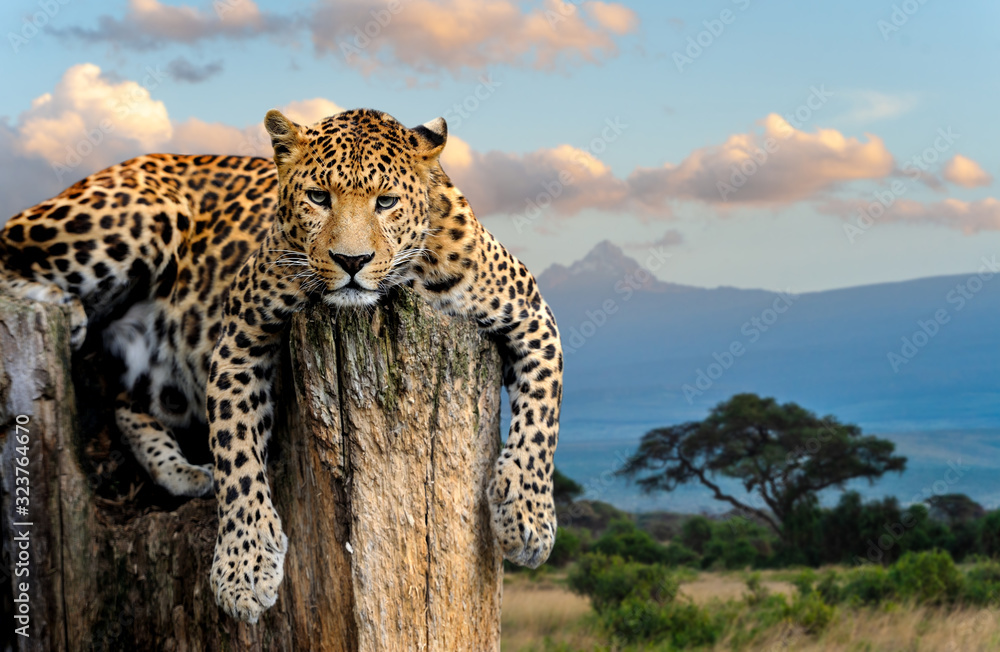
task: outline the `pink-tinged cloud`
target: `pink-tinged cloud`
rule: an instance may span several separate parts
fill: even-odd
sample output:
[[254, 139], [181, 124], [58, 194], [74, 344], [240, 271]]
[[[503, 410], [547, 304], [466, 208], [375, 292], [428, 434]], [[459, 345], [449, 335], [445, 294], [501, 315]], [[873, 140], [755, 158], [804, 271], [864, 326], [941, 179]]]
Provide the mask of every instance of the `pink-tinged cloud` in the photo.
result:
[[936, 224], [960, 230], [966, 234], [973, 234], [983, 231], [1000, 230], [1000, 201], [991, 197], [980, 200], [968, 202], [952, 198], [930, 204], [924, 204], [911, 200], [901, 200], [899, 206], [886, 213], [887, 221], [926, 223]]
[[588, 152], [566, 145], [539, 150], [522, 155], [496, 151], [481, 153], [473, 150], [464, 142], [452, 135], [442, 156], [442, 165], [457, 185], [464, 193], [479, 216], [494, 214], [536, 215], [541, 211], [551, 211], [558, 215], [571, 215], [586, 209], [622, 209], [630, 203], [628, 183], [614, 176], [610, 168]]
[[[939, 202], [927, 203], [899, 198], [886, 204], [875, 199], [870, 201], [858, 200], [830, 200], [816, 207], [820, 212], [835, 215], [864, 231], [877, 224], [890, 224], [937, 225], [957, 230], [969, 235], [987, 231], [1000, 230], [1000, 200], [989, 197], [984, 199], [970, 202], [951, 198]], [[894, 196], [886, 190], [885, 197], [890, 199]]]
[[[0, 224], [7, 217], [54, 194], [78, 180], [105, 167], [141, 154], [156, 152], [195, 154], [227, 154], [272, 156], [270, 140], [261, 123], [241, 127], [220, 123], [209, 123], [193, 117], [181, 122], [172, 121], [164, 104], [152, 98], [150, 91], [158, 83], [153, 77], [142, 82], [109, 79], [95, 64], [86, 63], [70, 67], [52, 90], [35, 98], [13, 125], [0, 120], [0, 172]], [[306, 126], [343, 110], [338, 104], [323, 98], [313, 98], [294, 102], [279, 108], [294, 121]]]
[[893, 158], [880, 139], [868, 133], [866, 143], [854, 137], [847, 137], [833, 129], [818, 129], [812, 133], [796, 129], [778, 114], [769, 114], [762, 122], [764, 130], [732, 135], [721, 145], [702, 148], [694, 151], [679, 164], [667, 164], [658, 168], [639, 168], [629, 176], [628, 182], [637, 199], [650, 209], [658, 209], [668, 202], [679, 199], [698, 200], [715, 204], [786, 204], [813, 197], [842, 183], [862, 179], [878, 179], [890, 175], [894, 168]]
[[[193, 117], [183, 121], [172, 121], [164, 104], [154, 99], [146, 87], [134, 81], [108, 79], [95, 64], [81, 64], [68, 69], [53, 90], [36, 98], [14, 125], [1, 124], [0, 138], [6, 155], [0, 166], [10, 171], [0, 182], [0, 210], [8, 216], [107, 166], [143, 153], [227, 154], [271, 156], [270, 140], [260, 123], [243, 126], [207, 122]], [[556, 215], [571, 215], [586, 209], [619, 210], [630, 206], [628, 183], [614, 176], [609, 167], [587, 152], [567, 145], [521, 154], [475, 151], [459, 137], [451, 136], [443, 156], [443, 164], [467, 195], [479, 215], [538, 213], [551, 209]], [[343, 109], [337, 104], [322, 97], [297, 101], [280, 108], [293, 120], [301, 124], [312, 124]], [[24, 184], [18, 169], [33, 170], [34, 183]], [[8, 187], [7, 180], [18, 179], [17, 187]]]
[[118, 161], [125, 156], [153, 149], [172, 138], [173, 128], [164, 103], [152, 99], [146, 87], [134, 81], [113, 81], [103, 76], [100, 68], [92, 63], [74, 65], [66, 71], [51, 93], [46, 93], [33, 100], [30, 108], [21, 114], [17, 126], [17, 148], [20, 154], [36, 156], [52, 163], [73, 166], [73, 161], [82, 158], [87, 159], [87, 167], [97, 169]]
[[129, 0], [126, 14], [121, 18], [104, 15], [99, 18], [97, 28], [74, 27], [50, 30], [55, 34], [91, 42], [107, 42], [117, 47], [141, 50], [157, 48], [173, 43], [190, 44], [216, 38], [242, 39], [268, 34], [279, 34], [293, 29], [294, 23], [286, 18], [261, 12], [253, 0], [213, 0], [205, 10], [185, 5], [177, 6], [163, 4], [157, 0]]
[[635, 12], [621, 4], [588, 0], [581, 3], [553, 0], [536, 3], [516, 2], [512, 0], [400, 0], [388, 3], [383, 0], [322, 0], [309, 21], [313, 44], [317, 52], [331, 54], [366, 72], [405, 69], [420, 73], [434, 73], [444, 69], [456, 74], [464, 70], [481, 70], [493, 65], [507, 65], [552, 70], [576, 63], [597, 63], [618, 54], [617, 38], [635, 31], [639, 25]]
[[[870, 179], [900, 174], [880, 140], [870, 135], [866, 143], [829, 129], [808, 133], [794, 129], [776, 115], [765, 118], [763, 133], [731, 135], [723, 145], [695, 150], [678, 165], [636, 170], [627, 178], [617, 177], [608, 165], [589, 152], [566, 144], [525, 153], [478, 152], [457, 136], [450, 137], [441, 161], [480, 216], [504, 214], [525, 219], [532, 229], [537, 215], [570, 216], [589, 209], [669, 218], [675, 202], [695, 200], [722, 206], [716, 187], [719, 179], [732, 183], [728, 174], [752, 161], [756, 168], [728, 200], [732, 202], [781, 204], [819, 196], [834, 185], [856, 179]], [[172, 120], [162, 102], [155, 100], [144, 85], [134, 81], [109, 79], [94, 64], [82, 64], [69, 68], [53, 90], [36, 98], [15, 124], [0, 123], [0, 136], [6, 157], [0, 164], [8, 173], [0, 179], [0, 209], [8, 215], [21, 209], [32, 188], [39, 188], [35, 202], [101, 168], [139, 154], [153, 152], [233, 154], [271, 156], [270, 142], [260, 123], [242, 126], [206, 122], [193, 117], [181, 122]], [[971, 232], [994, 228], [996, 200], [966, 204], [952, 200], [928, 207], [899, 201], [897, 219], [915, 222], [942, 222]], [[341, 111], [340, 105], [323, 98], [312, 98], [281, 107], [290, 118], [304, 125]], [[25, 184], [19, 170], [31, 170], [38, 183]], [[831, 207], [829, 211], [846, 215], [851, 206]], [[51, 174], [37, 174], [46, 167]]]
[[967, 188], [982, 187], [992, 185], [993, 177], [988, 173], [975, 161], [962, 155], [956, 154], [944, 166], [942, 173], [944, 179], [954, 184]]
[[[196, 118], [190, 118], [184, 122], [176, 124], [172, 138], [161, 147], [172, 152], [192, 154], [234, 154], [244, 156], [260, 156], [269, 157], [273, 154], [270, 139], [264, 128], [262, 122], [241, 128], [221, 123], [207, 123]], [[342, 112], [344, 109], [335, 103], [323, 98], [295, 101], [279, 108], [289, 119], [301, 125], [311, 125], [329, 116]]]
[[631, 242], [625, 245], [627, 248], [634, 249], [665, 248], [676, 247], [684, 243], [685, 240], [682, 232], [676, 229], [670, 229], [666, 230], [661, 236], [650, 241], [639, 241]]

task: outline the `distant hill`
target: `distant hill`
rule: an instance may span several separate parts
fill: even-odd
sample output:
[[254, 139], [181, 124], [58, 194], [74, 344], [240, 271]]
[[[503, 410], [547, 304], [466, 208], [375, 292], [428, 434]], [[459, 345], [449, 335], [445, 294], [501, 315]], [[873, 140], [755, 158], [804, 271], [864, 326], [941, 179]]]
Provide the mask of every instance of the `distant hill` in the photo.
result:
[[[952, 454], [1000, 469], [1000, 422], [1000, 274], [984, 281], [971, 274], [929, 278], [786, 296], [768, 291], [722, 287], [710, 289], [666, 283], [640, 273], [640, 264], [609, 242], [603, 242], [571, 266], [554, 265], [539, 276], [537, 282], [556, 314], [567, 355], [560, 449], [569, 465], [559, 464], [572, 478], [575, 463], [592, 453], [576, 476], [583, 483], [616, 466], [648, 428], [704, 418], [710, 407], [736, 393], [747, 391], [798, 403], [814, 411], [857, 423], [870, 433], [899, 434], [900, 451], [912, 456], [911, 470], [924, 466], [924, 476], [933, 480], [942, 455]], [[955, 488], [974, 495], [973, 488]]]
[[[555, 312], [567, 351], [566, 399], [571, 408], [604, 419], [612, 415], [648, 414], [661, 424], [702, 417], [707, 408], [741, 390], [767, 394], [883, 430], [1000, 427], [1000, 277], [983, 281], [972, 275], [937, 277], [788, 296], [766, 291], [723, 287], [710, 289], [666, 283], [644, 274], [645, 282], [632, 282], [640, 265], [606, 240], [570, 267], [554, 265], [539, 276], [538, 283]], [[965, 299], [956, 288], [967, 286]]]

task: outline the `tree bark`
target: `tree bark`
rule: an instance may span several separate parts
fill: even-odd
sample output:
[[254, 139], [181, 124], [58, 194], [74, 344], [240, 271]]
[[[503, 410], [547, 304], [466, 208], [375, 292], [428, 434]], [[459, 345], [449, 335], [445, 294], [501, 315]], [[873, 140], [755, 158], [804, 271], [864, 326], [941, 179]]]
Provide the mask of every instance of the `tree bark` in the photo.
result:
[[[370, 312], [332, 312], [319, 306], [295, 316], [290, 327], [289, 352], [278, 394], [282, 405], [270, 450], [269, 471], [275, 503], [290, 542], [279, 600], [254, 626], [234, 621], [217, 609], [208, 581], [217, 528], [214, 498], [136, 506], [133, 496], [111, 501], [94, 490], [115, 485], [107, 470], [93, 472], [79, 414], [92, 407], [74, 403], [86, 390], [72, 381], [67, 319], [61, 308], [0, 296], [0, 431], [2, 438], [2, 529], [4, 561], [0, 574], [6, 633], [17, 627], [19, 582], [28, 581], [29, 638], [7, 633], [2, 646], [20, 650], [414, 650], [499, 649], [502, 578], [501, 556], [490, 529], [485, 491], [499, 446], [500, 360], [494, 347], [470, 323], [438, 315], [409, 291], [401, 291], [385, 306]], [[30, 506], [27, 516], [16, 513], [17, 415], [28, 415]], [[18, 566], [18, 536], [25, 530], [31, 543], [28, 566]]]

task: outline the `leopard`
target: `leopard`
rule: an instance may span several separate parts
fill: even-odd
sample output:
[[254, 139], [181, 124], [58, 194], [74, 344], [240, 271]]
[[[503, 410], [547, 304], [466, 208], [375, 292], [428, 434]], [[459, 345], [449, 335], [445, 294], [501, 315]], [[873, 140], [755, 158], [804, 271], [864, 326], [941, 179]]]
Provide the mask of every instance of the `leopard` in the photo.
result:
[[[276, 602], [289, 542], [272, 502], [267, 472], [267, 445], [274, 427], [283, 334], [292, 315], [313, 303], [343, 310], [363, 310], [380, 302], [397, 286], [407, 286], [440, 312], [472, 320], [483, 334], [498, 343], [510, 408], [510, 426], [486, 488], [492, 531], [506, 560], [534, 569], [547, 559], [557, 534], [552, 482], [563, 389], [563, 352], [555, 318], [530, 271], [484, 227], [441, 165], [449, 128], [442, 117], [410, 129], [385, 112], [353, 108], [304, 126], [271, 109], [263, 120], [274, 157], [160, 154], [139, 156], [86, 177], [53, 198], [11, 217], [0, 232], [0, 289], [21, 297], [65, 306], [73, 350], [94, 341], [122, 362], [121, 390], [115, 397], [114, 420], [142, 468], [155, 483], [176, 496], [216, 496], [219, 527], [209, 580], [219, 607], [236, 619], [253, 623]], [[180, 449], [175, 432], [194, 423], [207, 424], [211, 464], [191, 464]]]

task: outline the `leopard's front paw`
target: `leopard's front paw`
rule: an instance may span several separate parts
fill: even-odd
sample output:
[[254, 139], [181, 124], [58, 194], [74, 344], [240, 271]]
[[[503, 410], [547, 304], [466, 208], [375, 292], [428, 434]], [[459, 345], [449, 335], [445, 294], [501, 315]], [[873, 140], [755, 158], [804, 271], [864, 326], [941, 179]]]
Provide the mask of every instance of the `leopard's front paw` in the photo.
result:
[[514, 563], [532, 568], [536, 568], [547, 560], [554, 543], [556, 531], [556, 516], [552, 498], [551, 479], [542, 480], [532, 471], [524, 471], [526, 464], [522, 462], [520, 468], [511, 458], [501, 457], [498, 461], [488, 492], [492, 515], [492, 524], [505, 558]]
[[75, 351], [79, 350], [83, 345], [86, 339], [88, 330], [88, 317], [81, 301], [75, 296], [74, 295], [69, 303], [71, 331], [71, 348]]
[[184, 496], [197, 497], [207, 495], [213, 489], [213, 465], [194, 465], [181, 458], [170, 462], [166, 461], [155, 464], [151, 470], [151, 475], [156, 482], [176, 496]]
[[255, 624], [261, 613], [276, 602], [279, 587], [283, 577], [283, 565], [288, 543], [277, 514], [269, 507], [255, 523], [249, 525], [237, 517], [239, 509], [231, 509], [220, 519], [219, 532], [220, 538], [217, 542], [211, 574], [211, 584], [218, 606], [235, 618]]

